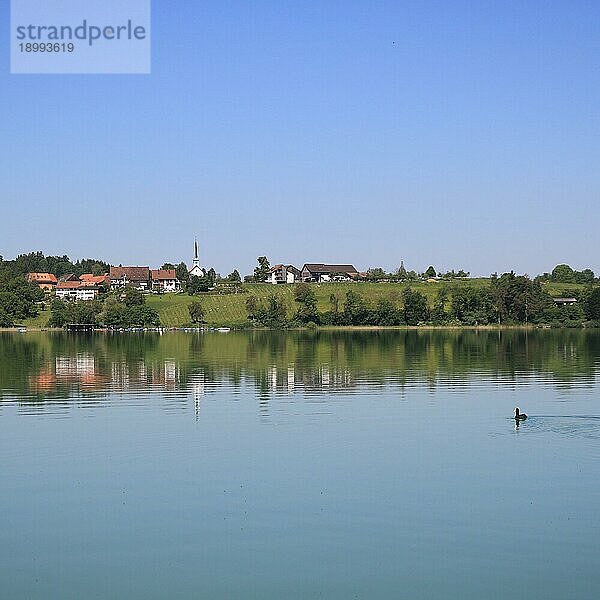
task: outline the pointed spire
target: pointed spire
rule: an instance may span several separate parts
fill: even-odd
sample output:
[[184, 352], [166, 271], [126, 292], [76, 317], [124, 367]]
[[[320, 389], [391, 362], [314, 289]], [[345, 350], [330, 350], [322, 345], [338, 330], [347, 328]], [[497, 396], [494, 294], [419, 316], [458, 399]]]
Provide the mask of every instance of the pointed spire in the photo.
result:
[[193, 266], [195, 266], [199, 267], [200, 263], [198, 253], [198, 245], [197, 238], [195, 238], [194, 243], [194, 253]]

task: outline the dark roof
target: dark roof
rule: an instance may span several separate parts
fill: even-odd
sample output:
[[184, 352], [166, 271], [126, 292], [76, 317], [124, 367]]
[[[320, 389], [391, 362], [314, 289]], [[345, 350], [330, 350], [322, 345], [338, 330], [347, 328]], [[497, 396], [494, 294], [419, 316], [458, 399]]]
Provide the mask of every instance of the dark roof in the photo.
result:
[[131, 281], [148, 281], [150, 277], [150, 271], [148, 267], [118, 267], [110, 266], [110, 279], [121, 279], [124, 277]]
[[304, 265], [302, 270], [306, 269], [312, 273], [359, 273], [354, 266], [350, 264], [332, 264], [312, 263], [308, 263]]
[[61, 276], [58, 280], [60, 282], [79, 281], [79, 278], [73, 273], [69, 273]]

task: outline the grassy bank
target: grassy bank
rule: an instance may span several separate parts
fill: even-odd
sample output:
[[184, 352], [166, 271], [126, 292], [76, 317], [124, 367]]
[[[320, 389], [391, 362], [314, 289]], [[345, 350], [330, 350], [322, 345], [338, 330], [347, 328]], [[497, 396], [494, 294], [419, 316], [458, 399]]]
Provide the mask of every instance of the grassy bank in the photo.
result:
[[[205, 319], [208, 326], [241, 326], [247, 323], [247, 315], [245, 305], [247, 297], [251, 294], [263, 300], [273, 295], [283, 298], [287, 304], [289, 313], [295, 310], [294, 293], [294, 285], [249, 284], [244, 286], [244, 292], [239, 294], [223, 295], [206, 294], [194, 298], [184, 294], [166, 294], [162, 296], [148, 296], [147, 303], [158, 311], [163, 325], [176, 326], [189, 322], [188, 306], [192, 300], [196, 298], [200, 300], [205, 310]], [[332, 294], [338, 295], [341, 307], [347, 291], [352, 290], [361, 294], [369, 304], [373, 304], [382, 297], [392, 300], [396, 304], [401, 304], [402, 291], [410, 284], [398, 283], [326, 283], [312, 285], [317, 298], [319, 311], [325, 312], [330, 309], [329, 299]], [[423, 282], [412, 283], [410, 287], [423, 293], [431, 305], [440, 287], [444, 286], [450, 291], [459, 287], [482, 287], [489, 284], [489, 279], [470, 279], [431, 283]], [[545, 289], [553, 296], [561, 295], [565, 289], [565, 284], [548, 284]], [[581, 286], [568, 285], [567, 289], [576, 289]]]
[[[286, 303], [290, 314], [295, 310], [294, 293], [294, 285], [244, 284], [242, 293], [222, 295], [211, 293], [193, 297], [183, 293], [179, 294], [150, 295], [146, 296], [147, 304], [158, 311], [163, 326], [180, 326], [189, 323], [188, 305], [195, 299], [200, 300], [205, 310], [205, 321], [208, 326], [220, 326], [239, 327], [247, 325], [246, 300], [251, 293], [261, 299], [267, 299], [271, 294], [282, 298]], [[352, 290], [361, 294], [369, 304], [374, 304], [381, 297], [389, 299], [396, 304], [401, 304], [401, 292], [410, 285], [406, 283], [324, 283], [312, 285], [317, 298], [319, 311], [325, 311], [330, 308], [329, 299], [332, 293], [339, 297], [341, 307], [347, 291]], [[446, 282], [412, 282], [409, 287], [424, 294], [431, 305], [440, 287], [446, 287], [451, 294], [453, 289], [464, 287], [482, 287], [489, 284], [489, 279], [457, 279]], [[550, 295], [559, 296], [570, 290], [575, 290], [582, 287], [574, 284], [546, 284], [545, 289]], [[46, 326], [51, 313], [47, 310], [42, 312], [36, 317], [23, 323], [30, 328], [42, 328]]]

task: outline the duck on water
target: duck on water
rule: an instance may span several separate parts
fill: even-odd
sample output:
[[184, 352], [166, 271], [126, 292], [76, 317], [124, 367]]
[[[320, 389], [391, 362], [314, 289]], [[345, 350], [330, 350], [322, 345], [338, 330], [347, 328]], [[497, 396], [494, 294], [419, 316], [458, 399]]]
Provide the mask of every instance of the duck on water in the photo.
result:
[[527, 420], [527, 415], [524, 413], [520, 413], [520, 411], [518, 407], [516, 407], [515, 410], [515, 415], [514, 417], [516, 421], [524, 421], [526, 418]]

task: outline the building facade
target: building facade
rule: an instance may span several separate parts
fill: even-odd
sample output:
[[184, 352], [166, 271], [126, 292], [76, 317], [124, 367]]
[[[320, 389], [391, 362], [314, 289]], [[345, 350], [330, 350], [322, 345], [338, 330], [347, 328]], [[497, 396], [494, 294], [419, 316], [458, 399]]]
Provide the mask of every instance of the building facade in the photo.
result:
[[68, 281], [66, 282], [59, 282], [56, 287], [56, 296], [64, 300], [87, 301], [93, 300], [97, 298], [101, 288], [98, 286], [85, 285], [78, 281]]
[[180, 283], [176, 276], [176, 269], [158, 269], [151, 271], [152, 287], [152, 291], [165, 292], [177, 292], [180, 288]]
[[42, 273], [32, 272], [27, 274], [27, 281], [37, 284], [41, 289], [47, 292], [54, 290], [58, 282], [57, 278], [54, 274], [48, 273]]
[[308, 263], [303, 266], [301, 273], [301, 278], [303, 282], [318, 282], [341, 281], [353, 281], [359, 278], [359, 273], [352, 264], [334, 264], [312, 263]]
[[118, 289], [128, 287], [133, 287], [141, 291], [148, 291], [151, 287], [150, 269], [146, 266], [142, 267], [117, 267], [111, 266], [109, 276], [111, 289]]
[[279, 264], [272, 267], [269, 271], [266, 281], [267, 283], [276, 284], [289, 284], [297, 282], [301, 280], [301, 271], [292, 265]]

